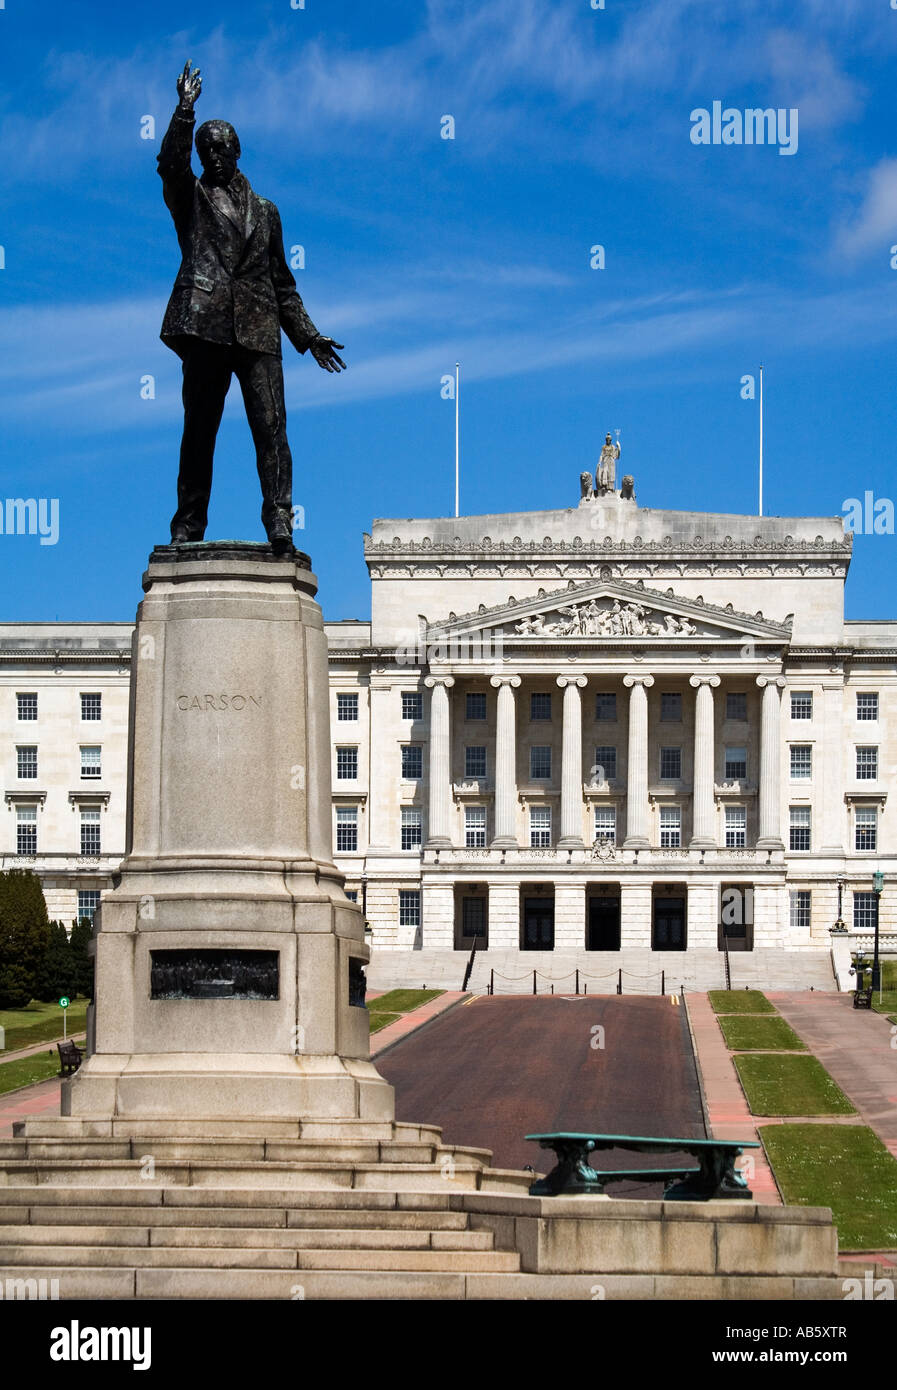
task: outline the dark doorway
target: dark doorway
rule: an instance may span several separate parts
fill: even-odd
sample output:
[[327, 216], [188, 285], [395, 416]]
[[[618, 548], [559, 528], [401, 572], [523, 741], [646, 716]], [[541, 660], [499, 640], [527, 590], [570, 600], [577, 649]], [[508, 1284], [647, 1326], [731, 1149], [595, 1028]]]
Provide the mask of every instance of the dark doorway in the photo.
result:
[[686, 901], [684, 897], [658, 896], [653, 901], [653, 916], [652, 949], [659, 951], [681, 951], [686, 949]]
[[526, 950], [549, 951], [554, 949], [554, 897], [526, 897], [523, 901], [523, 913], [521, 949]]
[[620, 951], [620, 898], [616, 896], [596, 896], [589, 899], [588, 908], [587, 949], [591, 951]]
[[456, 896], [455, 925], [455, 949], [469, 952], [476, 942], [478, 951], [488, 949], [488, 900], [485, 893], [466, 892]]

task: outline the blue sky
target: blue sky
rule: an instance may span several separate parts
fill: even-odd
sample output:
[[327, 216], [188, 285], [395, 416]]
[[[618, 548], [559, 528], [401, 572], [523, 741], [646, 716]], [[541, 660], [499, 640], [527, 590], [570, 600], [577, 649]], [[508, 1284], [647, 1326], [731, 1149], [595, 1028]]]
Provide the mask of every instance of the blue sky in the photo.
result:
[[[618, 428], [642, 506], [755, 512], [758, 406], [740, 397], [740, 378], [766, 364], [766, 511], [786, 515], [839, 515], [848, 496], [893, 496], [897, 445], [897, 276], [889, 257], [897, 238], [896, 12], [883, 0], [608, 0], [596, 11], [584, 0], [304, 0], [151, 5], [8, 0], [0, 13], [0, 147], [3, 151], [0, 295], [0, 495], [59, 498], [61, 537], [53, 547], [26, 536], [0, 536], [3, 620], [133, 619], [147, 553], [166, 538], [174, 497], [181, 415], [179, 362], [157, 337], [179, 258], [154, 161], [176, 99], [175, 77], [189, 56], [204, 73], [198, 116], [230, 118], [242, 136], [244, 173], [281, 210], [286, 242], [306, 247], [298, 288], [317, 327], [346, 344], [347, 373], [333, 377], [283, 344], [296, 499], [306, 512], [297, 543], [312, 554], [327, 618], [370, 614], [361, 536], [375, 516], [446, 515], [453, 511], [453, 404], [441, 398], [440, 379], [462, 360], [462, 511], [469, 513], [575, 506], [580, 471], [594, 466], [604, 430]], [[263, 539], [253, 452], [236, 385], [219, 438], [208, 535]], [[692, 109], [722, 106], [798, 109], [798, 152], [782, 157], [775, 146], [696, 146], [690, 139]], [[893, 617], [894, 535], [857, 536], [847, 595], [849, 617]], [[590, 268], [590, 247], [605, 245], [605, 269]], [[440, 138], [442, 116], [455, 117], [455, 140]], [[140, 139], [143, 116], [155, 117], [156, 139]], [[143, 376], [155, 377], [155, 399], [140, 399]]]

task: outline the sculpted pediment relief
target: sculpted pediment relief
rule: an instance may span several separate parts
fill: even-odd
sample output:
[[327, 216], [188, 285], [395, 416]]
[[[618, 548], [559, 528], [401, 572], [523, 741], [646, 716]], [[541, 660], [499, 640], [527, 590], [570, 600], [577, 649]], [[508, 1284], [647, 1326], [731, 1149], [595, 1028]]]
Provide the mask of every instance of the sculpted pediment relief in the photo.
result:
[[470, 634], [487, 629], [507, 642], [529, 645], [554, 639], [608, 641], [622, 638], [649, 641], [695, 639], [742, 641], [748, 636], [780, 642], [790, 640], [791, 615], [783, 622], [771, 621], [760, 612], [752, 615], [736, 611], [731, 605], [724, 607], [677, 595], [671, 590], [661, 591], [634, 584], [608, 580], [575, 585], [521, 600], [511, 597], [506, 603], [463, 615], [450, 614], [445, 621], [427, 623], [427, 634], [432, 637]]

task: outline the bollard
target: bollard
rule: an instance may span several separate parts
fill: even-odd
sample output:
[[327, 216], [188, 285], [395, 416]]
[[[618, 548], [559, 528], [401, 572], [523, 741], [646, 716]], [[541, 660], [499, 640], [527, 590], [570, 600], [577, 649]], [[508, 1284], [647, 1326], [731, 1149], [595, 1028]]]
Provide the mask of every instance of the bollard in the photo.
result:
[[536, 969], [533, 972], [533, 995], [537, 995], [537, 978]]
[[661, 995], [665, 997], [665, 970], [662, 970], [661, 991]]
[[619, 968], [618, 972], [618, 976], [617, 989], [616, 991], [618, 995], [622, 995], [622, 968]]
[[491, 969], [490, 972], [489, 995], [494, 995], [494, 969]]
[[554, 985], [552, 981], [550, 988], [551, 995], [554, 995]]
[[579, 994], [579, 968], [577, 968], [575, 974], [575, 992], [578, 997]]

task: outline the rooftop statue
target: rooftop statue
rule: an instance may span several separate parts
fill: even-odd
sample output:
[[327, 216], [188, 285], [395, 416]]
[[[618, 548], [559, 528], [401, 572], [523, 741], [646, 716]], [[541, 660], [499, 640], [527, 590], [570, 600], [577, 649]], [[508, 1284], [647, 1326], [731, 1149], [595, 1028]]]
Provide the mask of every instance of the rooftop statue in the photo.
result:
[[254, 445], [263, 499], [261, 517], [269, 540], [277, 553], [293, 550], [292, 459], [287, 439], [281, 347], [281, 330], [302, 355], [308, 350], [323, 370], [338, 373], [347, 366], [338, 354], [343, 345], [319, 333], [306, 312], [285, 257], [280, 217], [276, 205], [256, 194], [237, 166], [242, 151], [236, 131], [226, 120], [209, 120], [196, 131], [195, 145], [204, 173], [197, 179], [191, 167], [195, 117], [193, 107], [202, 90], [201, 73], [188, 62], [177, 81], [179, 102], [161, 145], [158, 162], [164, 197], [174, 222], [183, 259], [160, 331], [162, 340], [182, 358], [184, 418], [178, 481], [178, 506], [170, 524], [172, 544], [202, 540], [206, 530], [215, 442], [232, 376], [239, 380]]

